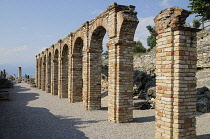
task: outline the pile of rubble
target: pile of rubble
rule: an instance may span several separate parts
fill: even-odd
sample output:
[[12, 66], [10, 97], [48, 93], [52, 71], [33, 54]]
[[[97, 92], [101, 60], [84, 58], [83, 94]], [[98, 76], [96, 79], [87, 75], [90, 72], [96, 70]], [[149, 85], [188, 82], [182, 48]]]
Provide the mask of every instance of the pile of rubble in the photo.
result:
[[7, 79], [0, 79], [0, 100], [8, 100], [9, 98], [9, 94], [8, 90], [4, 90], [8, 88], [13, 88], [13, 84], [12, 81], [11, 81]]
[[[155, 77], [154, 70], [149, 72], [144, 70], [145, 69], [141, 69], [139, 70], [135, 70], [133, 76], [134, 80], [133, 95], [134, 108], [137, 109], [151, 109], [155, 108], [156, 86], [155, 88]], [[198, 112], [207, 113], [205, 112], [210, 112], [210, 91], [207, 87], [203, 87], [201, 88], [197, 88], [197, 104], [196, 102], [197, 110]], [[102, 69], [102, 82], [101, 80], [102, 88], [102, 93], [107, 95], [108, 93], [108, 66], [103, 66]]]
[[26, 79], [24, 79], [25, 82], [29, 84], [30, 84], [31, 87], [36, 87], [35, 78], [33, 76], [32, 78]]
[[196, 107], [197, 105], [197, 111], [200, 112], [205, 113], [210, 112], [210, 90], [206, 87], [205, 86], [201, 88], [197, 88], [197, 102]]

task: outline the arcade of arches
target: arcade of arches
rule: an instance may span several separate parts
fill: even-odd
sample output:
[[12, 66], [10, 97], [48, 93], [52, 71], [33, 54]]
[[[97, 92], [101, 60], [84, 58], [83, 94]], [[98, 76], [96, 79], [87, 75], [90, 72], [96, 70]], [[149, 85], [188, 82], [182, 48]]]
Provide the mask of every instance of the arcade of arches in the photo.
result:
[[[108, 89], [108, 120], [118, 123], [133, 121], [133, 58], [134, 34], [139, 21], [136, 15], [135, 6], [126, 6], [113, 3], [101, 14], [92, 20], [86, 22], [78, 29], [44, 51], [36, 56], [36, 83], [38, 88], [54, 95], [58, 95], [59, 98], [68, 98], [69, 103], [79, 102], [83, 101], [84, 110], [96, 110], [101, 108], [101, 66], [102, 42], [105, 34], [108, 34], [108, 41], [107, 45], [109, 54]], [[196, 138], [195, 128], [196, 94], [195, 90], [196, 84], [195, 76], [196, 68], [196, 29], [182, 27], [190, 12], [177, 7], [173, 7], [164, 10], [154, 19], [157, 33], [158, 33], [157, 39], [156, 76], [156, 92], [157, 96], [156, 101], [156, 120], [155, 125], [156, 129], [155, 134], [155, 138]]]

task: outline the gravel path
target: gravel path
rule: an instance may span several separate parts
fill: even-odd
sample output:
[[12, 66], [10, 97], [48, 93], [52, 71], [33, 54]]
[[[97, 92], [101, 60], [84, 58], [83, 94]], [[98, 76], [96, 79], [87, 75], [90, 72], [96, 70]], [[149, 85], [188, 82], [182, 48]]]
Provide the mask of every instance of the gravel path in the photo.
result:
[[[67, 138], [70, 139], [140, 139], [154, 139], [154, 110], [134, 110], [134, 122], [128, 123], [118, 124], [107, 121], [107, 97], [102, 98], [102, 110], [91, 111], [87, 111], [83, 110], [82, 102], [78, 103], [68, 103], [67, 99], [60, 99], [56, 96], [52, 96], [51, 94], [47, 93], [36, 88], [30, 88], [28, 84], [23, 83], [15, 84], [14, 89], [10, 89], [10, 101], [0, 101], [0, 138], [3, 139], [63, 139]], [[210, 113], [204, 114], [197, 117], [197, 133], [199, 139], [210, 139]]]

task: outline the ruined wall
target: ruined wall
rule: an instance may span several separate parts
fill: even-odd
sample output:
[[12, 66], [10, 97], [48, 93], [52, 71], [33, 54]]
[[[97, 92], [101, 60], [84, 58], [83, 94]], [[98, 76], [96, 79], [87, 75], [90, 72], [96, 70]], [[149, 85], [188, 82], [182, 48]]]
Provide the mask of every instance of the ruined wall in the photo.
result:
[[[196, 72], [197, 82], [197, 88], [199, 88], [205, 86], [209, 88], [210, 88], [210, 81], [209, 83], [210, 75], [210, 29], [206, 29], [208, 30], [203, 30], [199, 32], [197, 32], [197, 60], [198, 58], [197, 65], [198, 71]], [[155, 49], [157, 48], [153, 48], [149, 53], [139, 56], [134, 56], [134, 69], [146, 72], [148, 74], [154, 71], [155, 69], [155, 58], [156, 54]]]
[[195, 120], [196, 112], [196, 81], [195, 77], [197, 56], [196, 49], [196, 29], [189, 28], [183, 27], [186, 19], [189, 16], [190, 12], [186, 10], [176, 7], [172, 7], [161, 11], [154, 19], [155, 23], [156, 30], [158, 35], [157, 37], [156, 60], [156, 97], [155, 101], [156, 105], [155, 112], [155, 139], [170, 139], [175, 138], [196, 139], [196, 134], [195, 126], [196, 122]]
[[151, 51], [147, 53], [140, 56], [134, 56], [134, 69], [137, 70], [143, 71], [147, 73], [148, 75], [150, 72], [154, 72], [155, 68], [155, 64], [156, 60], [155, 62], [156, 52], [156, 48], [155, 46], [152, 50], [151, 48]]
[[38, 88], [54, 95], [58, 95], [59, 98], [64, 98], [68, 97], [70, 103], [83, 101], [84, 110], [96, 110], [101, 108], [101, 64], [102, 44], [105, 33], [108, 33], [108, 41], [107, 45], [109, 53], [109, 65], [110, 69], [108, 75], [109, 84], [108, 88], [109, 92], [108, 97], [108, 120], [115, 122], [128, 122], [133, 120], [133, 89], [132, 91], [133, 84], [133, 80], [132, 76], [133, 72], [133, 47], [135, 43], [133, 40], [135, 31], [138, 23], [137, 14], [135, 11], [135, 6], [129, 5], [130, 6], [120, 5], [114, 3], [106, 8], [108, 9], [93, 19], [94, 20], [87, 21], [78, 29], [74, 32], [69, 33], [68, 36], [63, 39], [58, 40], [58, 42], [36, 56], [36, 76]]
[[203, 30], [197, 33], [197, 47], [198, 59], [197, 63], [198, 71], [196, 74], [197, 80], [197, 87], [201, 87], [205, 86], [209, 88], [210, 88], [210, 81], [209, 83], [210, 75], [210, 29], [206, 29], [208, 30]]

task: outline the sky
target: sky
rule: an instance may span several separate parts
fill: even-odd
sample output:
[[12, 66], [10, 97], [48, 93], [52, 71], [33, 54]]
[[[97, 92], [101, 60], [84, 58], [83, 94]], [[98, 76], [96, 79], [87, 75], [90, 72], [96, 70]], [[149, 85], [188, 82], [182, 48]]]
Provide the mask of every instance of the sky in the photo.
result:
[[[22, 67], [22, 74], [25, 75], [35, 76], [35, 63], [36, 65], [35, 56], [39, 53], [54, 44], [60, 39], [67, 37], [68, 33], [73, 32], [82, 26], [83, 22], [89, 21], [101, 13], [106, 10], [109, 5], [115, 2], [121, 5], [132, 5], [136, 6], [136, 12], [138, 12], [137, 16], [139, 20], [139, 23], [135, 33], [135, 37], [134, 40], [136, 41], [140, 40], [147, 49], [148, 47], [146, 41], [149, 34], [148, 30], [146, 28], [147, 25], [154, 25], [153, 21], [154, 17], [158, 15], [160, 11], [170, 7], [177, 6], [184, 9], [189, 10], [189, 0], [0, 0], [0, 70], [5, 69], [8, 75], [13, 75], [18, 73], [18, 67]], [[188, 23], [192, 22], [194, 15], [191, 15], [187, 20]]]

